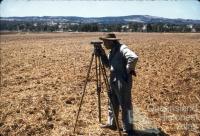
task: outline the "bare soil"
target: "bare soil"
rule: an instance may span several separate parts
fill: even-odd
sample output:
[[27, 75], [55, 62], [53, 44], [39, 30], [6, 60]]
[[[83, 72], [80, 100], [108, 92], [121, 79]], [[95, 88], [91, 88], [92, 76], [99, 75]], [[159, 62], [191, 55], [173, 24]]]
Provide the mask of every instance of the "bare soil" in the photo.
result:
[[[103, 35], [103, 33], [41, 33], [39, 34], [17, 34], [1, 35], [0, 48], [1, 54], [1, 70], [0, 115], [0, 135], [37, 135], [68, 136], [72, 135], [103, 136], [103, 135], [110, 136], [117, 135], [117, 131], [104, 130], [99, 127], [96, 88], [95, 71], [93, 66], [83, 103], [76, 131], [74, 134], [73, 129], [78, 106], [82, 95], [83, 87], [87, 71], [93, 48], [90, 42]], [[136, 52], [139, 57], [139, 61], [137, 67], [137, 77], [133, 79], [132, 98], [134, 106], [134, 119], [135, 129], [145, 132], [151, 133], [150, 130], [154, 129], [163, 131], [163, 135], [167, 134], [171, 136], [198, 136], [200, 132], [200, 34], [195, 33], [116, 33], [117, 37], [121, 38], [121, 42], [129, 46], [129, 48]], [[101, 92], [102, 108], [102, 119], [105, 124], [107, 118], [107, 94], [105, 89]], [[102, 82], [104, 89], [105, 86]]]

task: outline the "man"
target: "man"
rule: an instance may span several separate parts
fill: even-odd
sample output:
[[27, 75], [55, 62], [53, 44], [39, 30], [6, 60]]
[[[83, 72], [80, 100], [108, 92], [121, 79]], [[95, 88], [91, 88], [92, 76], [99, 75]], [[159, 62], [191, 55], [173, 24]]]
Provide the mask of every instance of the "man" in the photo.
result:
[[131, 100], [132, 77], [132, 75], [136, 76], [135, 69], [136, 64], [138, 59], [138, 56], [125, 45], [120, 43], [119, 40], [121, 39], [116, 38], [115, 34], [111, 33], [109, 34], [108, 34], [104, 37], [100, 37], [100, 40], [104, 40], [103, 41], [105, 48], [110, 50], [108, 57], [106, 56], [105, 52], [102, 47], [100, 53], [100, 54], [102, 61], [104, 65], [110, 68], [110, 77], [111, 95], [110, 95], [114, 109], [111, 108], [111, 102], [109, 102], [109, 106], [108, 113], [109, 111], [108, 120], [108, 124], [100, 126], [103, 128], [107, 128], [115, 130], [116, 129], [116, 125], [114, 117], [114, 110], [116, 114], [116, 118], [118, 117], [119, 111], [119, 106], [121, 107], [122, 111], [122, 113], [123, 131], [129, 135], [134, 132], [133, 131], [133, 110]]

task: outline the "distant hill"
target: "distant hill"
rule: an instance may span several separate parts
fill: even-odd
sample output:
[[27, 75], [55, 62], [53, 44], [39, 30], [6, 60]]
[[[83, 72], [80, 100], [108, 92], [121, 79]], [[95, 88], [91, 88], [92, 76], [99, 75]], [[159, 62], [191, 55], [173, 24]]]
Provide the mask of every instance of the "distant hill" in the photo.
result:
[[200, 24], [200, 20], [182, 19], [171, 19], [159, 17], [152, 16], [146, 15], [129, 15], [131, 16], [126, 16], [108, 17], [91, 17], [85, 18], [87, 17], [66, 16], [43, 16], [41, 17], [37, 16], [19, 17], [0, 17], [0, 20], [3, 21], [17, 21], [36, 22], [47, 22], [52, 21], [56, 22], [81, 23], [89, 23], [108, 24], [126, 24], [132, 22], [144, 23], [145, 24], [149, 23], [154, 24], [158, 23], [175, 24], [179, 25], [196, 24]]

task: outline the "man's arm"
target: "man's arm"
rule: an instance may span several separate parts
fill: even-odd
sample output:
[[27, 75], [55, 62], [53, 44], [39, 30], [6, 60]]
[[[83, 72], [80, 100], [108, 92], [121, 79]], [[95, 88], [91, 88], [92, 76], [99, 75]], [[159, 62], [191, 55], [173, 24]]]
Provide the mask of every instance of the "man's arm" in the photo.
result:
[[128, 48], [126, 45], [122, 45], [120, 48], [120, 50], [125, 58], [127, 62], [126, 69], [128, 74], [132, 74], [136, 76], [135, 71], [136, 64], [138, 60], [138, 56], [132, 51], [129, 49]]

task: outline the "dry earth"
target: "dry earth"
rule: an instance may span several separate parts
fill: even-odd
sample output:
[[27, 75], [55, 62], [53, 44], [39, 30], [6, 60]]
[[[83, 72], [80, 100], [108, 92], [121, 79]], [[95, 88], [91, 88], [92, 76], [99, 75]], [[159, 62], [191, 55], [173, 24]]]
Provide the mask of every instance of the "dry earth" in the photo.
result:
[[[89, 62], [93, 48], [89, 43], [94, 40], [103, 35], [102, 33], [42, 33], [40, 34], [19, 34], [1, 35], [1, 76], [0, 109], [0, 135], [4, 136], [9, 135], [47, 135], [58, 136], [81, 135], [99, 136], [100, 135], [118, 135], [116, 131], [103, 130], [99, 127], [98, 118], [97, 101], [95, 85], [94, 66], [92, 69], [80, 115], [75, 135], [73, 131], [74, 122], [81, 96]], [[154, 129], [156, 133], [158, 128], [166, 134], [174, 136], [198, 136], [200, 132], [200, 34], [190, 33], [187, 34], [181, 33], [115, 33], [122, 39], [121, 41], [127, 45], [139, 55], [139, 61], [137, 67], [137, 76], [134, 80], [132, 99], [134, 104], [134, 122], [136, 130], [144, 130], [139, 134]], [[101, 94], [102, 106], [102, 120], [106, 123], [107, 113], [107, 96], [105, 88]]]

